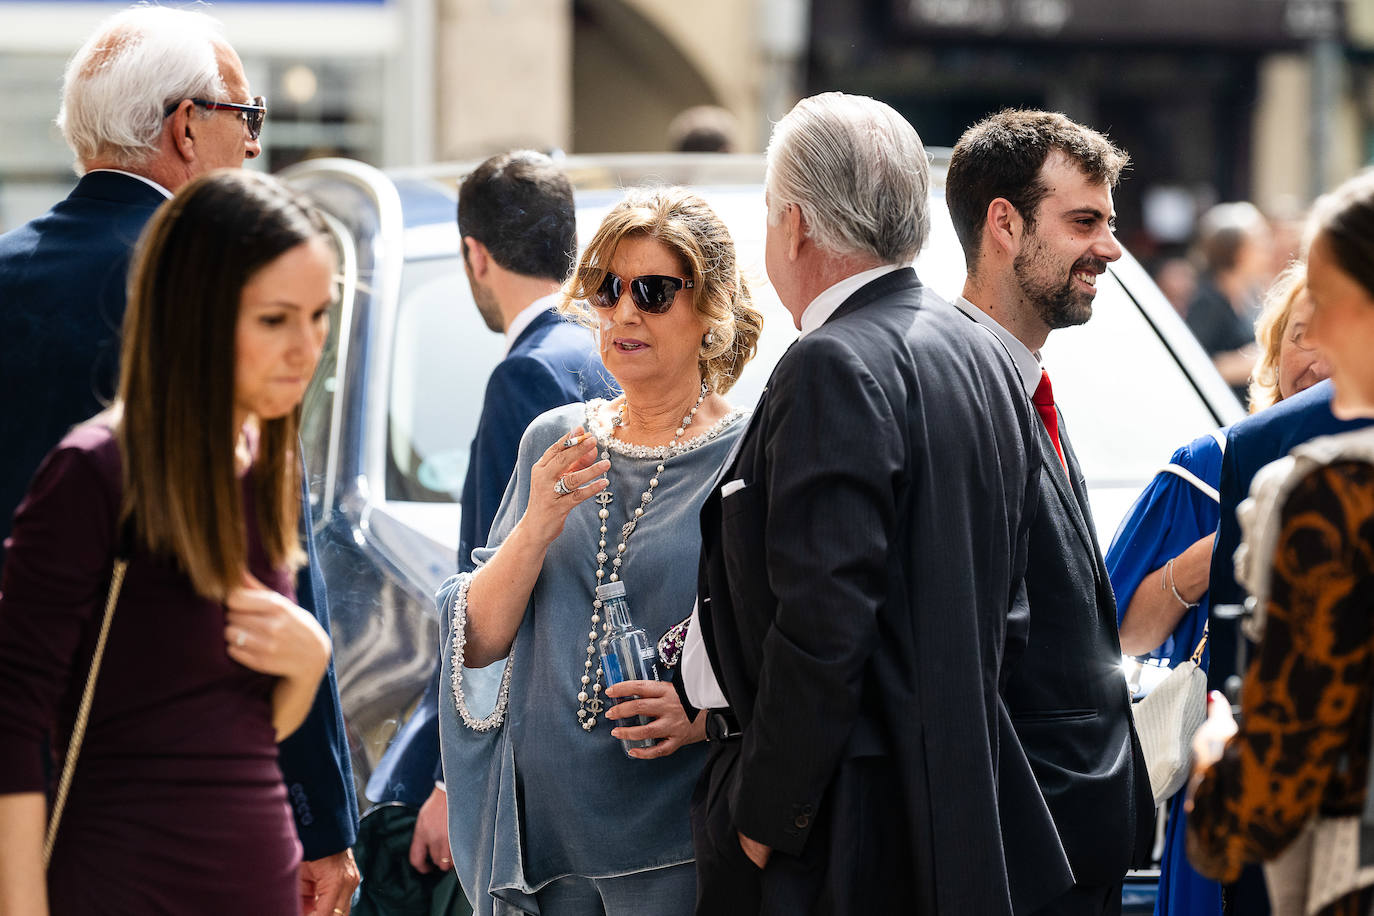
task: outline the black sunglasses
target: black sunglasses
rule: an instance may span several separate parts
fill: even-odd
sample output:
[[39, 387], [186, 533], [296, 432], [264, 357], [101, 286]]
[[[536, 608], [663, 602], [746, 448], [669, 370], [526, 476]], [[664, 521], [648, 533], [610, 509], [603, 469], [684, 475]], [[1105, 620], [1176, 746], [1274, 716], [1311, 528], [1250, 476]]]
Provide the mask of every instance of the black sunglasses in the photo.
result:
[[[651, 314], [663, 314], [671, 307], [679, 290], [694, 288], [693, 280], [663, 275], [645, 275], [628, 280], [632, 301], [638, 310]], [[618, 304], [627, 281], [608, 271], [605, 278], [590, 300], [595, 307], [610, 310]]]
[[[210, 110], [226, 110], [239, 112], [247, 127], [250, 139], [257, 140], [260, 136], [265, 121], [266, 111], [266, 101], [264, 97], [258, 96], [253, 99], [253, 104], [245, 104], [213, 101], [197, 98], [188, 99], [195, 105]], [[164, 118], [169, 116], [181, 105], [181, 100], [168, 104], [164, 111]]]

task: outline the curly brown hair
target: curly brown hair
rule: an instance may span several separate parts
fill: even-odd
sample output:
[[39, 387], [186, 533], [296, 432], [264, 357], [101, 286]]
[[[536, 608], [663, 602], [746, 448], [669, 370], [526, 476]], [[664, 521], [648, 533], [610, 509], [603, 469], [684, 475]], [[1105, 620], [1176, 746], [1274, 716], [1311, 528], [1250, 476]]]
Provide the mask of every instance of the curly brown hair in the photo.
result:
[[635, 188], [606, 215], [564, 287], [564, 300], [559, 310], [591, 328], [597, 324], [587, 301], [603, 282], [616, 249], [624, 238], [639, 236], [651, 238], [665, 245], [681, 259], [693, 283], [692, 305], [709, 328], [699, 352], [699, 365], [703, 381], [710, 389], [723, 395], [733, 386], [744, 366], [755, 355], [757, 342], [762, 329], [762, 315], [753, 305], [749, 288], [738, 267], [733, 239], [722, 220], [701, 197], [682, 187]]

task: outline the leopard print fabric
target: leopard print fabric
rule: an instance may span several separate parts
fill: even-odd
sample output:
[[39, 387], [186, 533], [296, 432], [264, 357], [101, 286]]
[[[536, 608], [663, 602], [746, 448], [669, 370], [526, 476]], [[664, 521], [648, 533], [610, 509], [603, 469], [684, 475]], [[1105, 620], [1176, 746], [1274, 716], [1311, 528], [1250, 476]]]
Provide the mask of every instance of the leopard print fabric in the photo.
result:
[[[1265, 635], [1244, 681], [1240, 730], [1196, 789], [1188, 825], [1188, 855], [1199, 872], [1227, 882], [1236, 880], [1244, 864], [1272, 859], [1288, 845], [1313, 816], [1359, 815], [1363, 807], [1370, 741], [1371, 698], [1374, 694], [1374, 465], [1343, 460], [1316, 470], [1296, 485], [1282, 511]], [[1366, 913], [1370, 899], [1368, 888], [1350, 893], [1320, 911], [1324, 914]]]

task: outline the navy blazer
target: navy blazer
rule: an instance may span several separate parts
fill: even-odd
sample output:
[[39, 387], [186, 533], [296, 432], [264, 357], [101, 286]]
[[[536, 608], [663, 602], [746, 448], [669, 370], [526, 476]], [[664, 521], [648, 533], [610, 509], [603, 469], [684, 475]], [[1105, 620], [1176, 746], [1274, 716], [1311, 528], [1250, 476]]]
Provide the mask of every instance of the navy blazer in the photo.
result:
[[8, 391], [0, 425], [0, 542], [9, 535], [11, 519], [42, 459], [72, 427], [101, 411], [115, 393], [120, 331], [125, 307], [126, 277], [132, 251], [142, 229], [164, 197], [156, 188], [126, 175], [99, 171], [84, 176], [70, 195], [45, 214], [0, 237], [0, 390]]
[[[1248, 595], [1235, 579], [1234, 554], [1241, 541], [1235, 509], [1248, 496], [1253, 477], [1261, 467], [1288, 454], [1292, 448], [1315, 437], [1339, 433], [1368, 426], [1374, 419], [1339, 420], [1331, 412], [1332, 384], [1324, 381], [1302, 392], [1236, 423], [1230, 428], [1223, 458], [1220, 483], [1220, 522], [1211, 562], [1209, 584], [1210, 606], [1242, 603]], [[1209, 625], [1210, 655], [1209, 686], [1219, 690], [1236, 670], [1236, 624], [1213, 617]]]
[[[515, 465], [520, 439], [532, 420], [548, 410], [597, 397], [613, 398], [620, 393], [595, 352], [590, 332], [549, 310], [536, 317], [518, 336], [506, 357], [494, 369], [488, 381], [478, 426], [471, 448], [463, 491], [457, 568], [461, 572], [473, 571], [472, 550], [484, 545]], [[399, 801], [418, 807], [429, 795], [436, 779], [441, 778], [438, 731], [439, 650], [447, 621], [441, 621], [434, 673], [417, 708], [400, 730], [369, 780], [365, 793], [374, 802]]]
[[[128, 175], [98, 170], [83, 177], [69, 196], [46, 214], [0, 237], [0, 385], [11, 394], [0, 417], [0, 535], [8, 536], [12, 515], [42, 459], [72, 426], [100, 412], [114, 393], [130, 258], [141, 231], [165, 197], [154, 187]], [[299, 730], [280, 745], [280, 762], [307, 861], [340, 852], [355, 841], [356, 803], [332, 661], [327, 674], [328, 689], [319, 690], [311, 713]], [[328, 632], [329, 622], [310, 538], [305, 538], [312, 565], [299, 576], [298, 603], [315, 614]], [[303, 524], [308, 533], [309, 503], [305, 500]]]

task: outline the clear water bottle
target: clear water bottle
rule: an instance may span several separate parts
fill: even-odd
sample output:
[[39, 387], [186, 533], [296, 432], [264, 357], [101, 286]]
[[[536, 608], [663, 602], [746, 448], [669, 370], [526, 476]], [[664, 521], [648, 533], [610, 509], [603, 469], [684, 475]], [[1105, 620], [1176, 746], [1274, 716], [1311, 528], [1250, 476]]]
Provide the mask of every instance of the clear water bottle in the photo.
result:
[[[601, 612], [609, 629], [599, 645], [601, 664], [607, 687], [624, 680], [660, 680], [657, 664], [657, 649], [644, 630], [633, 623], [625, 596], [624, 582], [616, 581], [596, 587], [596, 598], [602, 602]], [[630, 748], [648, 748], [655, 744], [654, 739], [627, 740], [619, 739], [628, 757]], [[652, 720], [640, 714], [633, 719], [620, 719], [617, 724], [622, 727], [647, 724]], [[617, 697], [616, 702], [622, 702], [639, 697]]]

